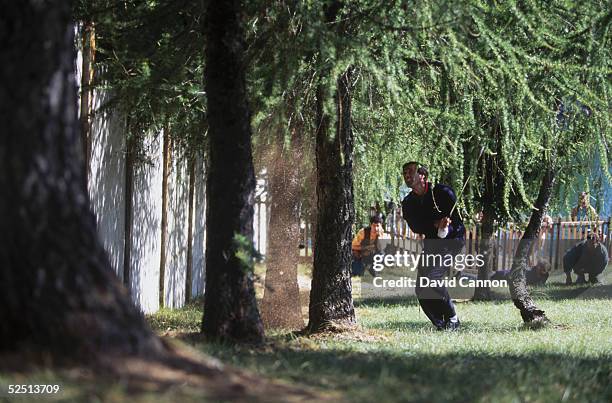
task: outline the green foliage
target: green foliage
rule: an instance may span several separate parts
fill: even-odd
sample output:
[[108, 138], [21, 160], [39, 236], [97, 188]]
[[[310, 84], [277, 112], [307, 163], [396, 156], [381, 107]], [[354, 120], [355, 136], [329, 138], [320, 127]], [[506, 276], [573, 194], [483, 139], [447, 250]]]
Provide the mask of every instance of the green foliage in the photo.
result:
[[[503, 180], [497, 214], [498, 224], [508, 220], [521, 220], [531, 208], [544, 167], [552, 161], [563, 179], [588, 169], [589, 164], [578, 165], [571, 162], [597, 152], [606, 165], [611, 136], [609, 122], [609, 49], [602, 45], [609, 42], [609, 13], [603, 3], [591, 2], [580, 8], [570, 2], [524, 2], [492, 3], [468, 2], [451, 9], [442, 4], [424, 1], [417, 4], [409, 15], [394, 5], [393, 23], [380, 23], [377, 28], [390, 34], [400, 32], [403, 36], [392, 39], [403, 57], [387, 60], [399, 75], [386, 77], [399, 89], [400, 97], [376, 98], [368, 90], [357, 97], [365, 106], [355, 106], [356, 126], [368, 122], [368, 130], [386, 131], [387, 141], [375, 142], [368, 134], [356, 151], [364, 169], [357, 170], [356, 189], [361, 209], [365, 209], [389, 187], [396, 201], [401, 163], [415, 159], [429, 165], [434, 180], [448, 181], [458, 193], [463, 186], [467, 185], [461, 205], [464, 215], [470, 217], [483, 207], [481, 197], [485, 171], [477, 168], [484, 162], [482, 156], [494, 155]], [[387, 123], [386, 127], [372, 125], [372, 114], [386, 114], [376, 119]], [[391, 145], [381, 157], [381, 144]], [[590, 111], [589, 117], [577, 110], [582, 107]], [[373, 107], [372, 99], [381, 102]], [[564, 112], [563, 125], [558, 122]], [[372, 160], [380, 162], [376, 167]]]
[[[313, 210], [314, 170], [313, 136], [316, 130], [316, 100], [318, 88], [323, 90], [325, 112], [335, 120], [336, 78], [350, 66], [354, 70], [352, 123], [355, 136], [355, 205], [359, 224], [366, 222], [369, 206], [384, 199], [399, 202], [402, 192], [401, 165], [408, 160], [419, 160], [429, 166], [432, 180], [448, 182], [459, 194], [465, 185], [459, 208], [466, 219], [489, 203], [483, 197], [486, 158], [494, 160], [498, 185], [494, 211], [499, 225], [508, 220], [521, 220], [531, 209], [545, 165], [553, 162], [559, 175], [551, 209], [559, 212], [567, 210], [575, 186], [573, 177], [588, 175], [593, 154], [597, 154], [603, 168], [609, 166], [608, 152], [612, 141], [610, 126], [610, 12], [606, 2], [558, 0], [546, 3], [533, 0], [500, 2], [469, 1], [458, 4], [427, 0], [410, 3], [357, 0], [349, 2], [323, 1], [253, 0], [245, 3], [247, 77], [253, 115], [255, 156], [258, 171], [268, 166], [271, 158], [287, 158], [283, 151], [295, 147], [303, 148], [302, 159], [296, 162], [296, 169], [304, 172], [304, 215]], [[204, 42], [201, 23], [204, 8], [202, 2], [130, 0], [119, 4], [102, 0], [81, 0], [75, 9], [78, 19], [94, 18], [99, 39], [101, 82], [108, 86], [127, 115], [133, 133], [144, 135], [167, 125], [172, 136], [189, 149], [202, 148], [206, 131], [204, 90], [202, 84]], [[607, 170], [603, 169], [604, 180], [612, 180]]]
[[162, 129], [168, 130], [179, 149], [189, 148], [191, 152], [202, 150], [205, 145], [205, 103], [203, 83], [204, 61], [203, 53], [204, 43], [201, 22], [203, 18], [203, 5], [200, 1], [193, 2], [185, 0], [173, 1], [162, 0], [154, 1], [130, 0], [122, 2], [113, 2], [106, 0], [79, 0], [74, 7], [76, 19], [94, 21], [97, 45], [96, 62], [96, 85], [108, 91], [112, 98], [106, 107], [120, 109], [126, 117], [128, 124], [128, 135], [140, 138], [149, 135], [156, 135]]

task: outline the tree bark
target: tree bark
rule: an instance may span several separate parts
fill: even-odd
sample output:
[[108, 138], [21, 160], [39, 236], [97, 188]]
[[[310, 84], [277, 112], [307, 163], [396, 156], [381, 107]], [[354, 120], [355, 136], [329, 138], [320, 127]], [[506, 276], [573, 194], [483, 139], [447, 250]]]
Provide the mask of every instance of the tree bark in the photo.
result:
[[528, 259], [532, 244], [537, 241], [543, 217], [547, 209], [556, 176], [553, 168], [548, 165], [542, 179], [537, 199], [527, 227], [520, 241], [515, 254], [509, 278], [509, 288], [514, 305], [519, 309], [522, 318], [525, 323], [536, 322], [544, 323], [548, 321], [544, 311], [538, 309], [530, 295], [526, 284], [525, 271], [528, 265]]
[[193, 154], [189, 156], [189, 186], [188, 197], [189, 201], [188, 206], [188, 226], [187, 249], [187, 263], [185, 281], [185, 304], [189, 303], [192, 298], [193, 261], [193, 232], [194, 218], [195, 190], [196, 168], [195, 164], [196, 158]]
[[[483, 216], [482, 221], [481, 228], [479, 253], [482, 253], [484, 257], [484, 265], [478, 268], [478, 280], [488, 280], [492, 269], [496, 267], [495, 260], [495, 247], [496, 241], [493, 237], [495, 230], [495, 220], [499, 218], [498, 209], [503, 202], [501, 193], [503, 177], [498, 167], [502, 156], [502, 149], [499, 139], [496, 119], [492, 125], [492, 131], [496, 139], [497, 151], [495, 155], [485, 155], [484, 187], [482, 195]], [[486, 286], [476, 287], [473, 299], [483, 301], [491, 299], [490, 287]]]
[[[484, 265], [478, 268], [477, 280], [489, 280], [491, 269], [496, 266], [494, 260], [495, 256], [495, 245], [496, 241], [493, 236], [494, 232], [494, 218], [489, 209], [485, 209], [481, 225], [480, 244], [479, 252], [484, 256]], [[480, 286], [475, 288], [475, 292], [473, 298], [476, 301], [486, 301], [491, 299], [491, 294], [490, 287], [486, 286]]]
[[[494, 239], [495, 225], [495, 221], [500, 219], [501, 215], [500, 211], [503, 207], [503, 192], [505, 176], [499, 167], [503, 164], [503, 158], [505, 158], [501, 142], [499, 120], [493, 117], [488, 123], [492, 136], [495, 140], [495, 144], [496, 150], [495, 154], [489, 154], [485, 155], [484, 168], [484, 188], [482, 193], [481, 204], [483, 208], [483, 214], [479, 244], [479, 253], [483, 254], [484, 258], [484, 265], [479, 267], [477, 280], [489, 280], [491, 271], [497, 267], [496, 260], [496, 239]], [[473, 300], [479, 300], [483, 301], [491, 299], [491, 294], [490, 287], [486, 286], [476, 287]]]
[[304, 326], [299, 295], [298, 274], [299, 243], [300, 239], [299, 214], [299, 208], [301, 197], [301, 184], [299, 167], [302, 156], [301, 145], [297, 140], [294, 132], [293, 138], [288, 150], [282, 151], [282, 145], [276, 147], [270, 160], [269, 191], [271, 205], [270, 214], [270, 222], [268, 228], [268, 247], [266, 259], [266, 270], [264, 294], [262, 305], [262, 318], [266, 328], [300, 329]]
[[122, 280], [125, 287], [130, 291], [131, 273], [132, 230], [133, 228], [133, 200], [134, 178], [137, 139], [130, 133], [130, 118], [128, 117], [126, 124], [126, 130], [127, 134], [126, 143], [125, 166], [125, 205], [124, 214], [125, 218], [124, 229], [124, 251], [123, 276]]
[[205, 335], [211, 338], [232, 342], [262, 342], [264, 336], [263, 327], [256, 304], [253, 280], [253, 226], [255, 178], [252, 157], [250, 115], [248, 106], [243, 55], [244, 51], [244, 38], [238, 0], [209, 0], [206, 16], [206, 60], [205, 83], [207, 96], [210, 152], [210, 166], [207, 185], [208, 194], [205, 303], [202, 330]]
[[88, 361], [113, 352], [150, 354], [162, 350], [162, 344], [149, 329], [143, 317], [130, 301], [128, 294], [116, 278], [96, 233], [95, 219], [89, 208], [88, 194], [85, 187], [83, 151], [80, 140], [74, 70], [74, 29], [70, 18], [71, 10], [70, 1], [22, 2], [5, 2], [0, 19], [0, 112], [5, 130], [0, 138], [0, 186], [4, 192], [0, 200], [1, 229], [0, 234], [0, 283], [2, 287], [0, 294], [0, 349], [16, 351], [37, 350], [50, 352], [55, 358], [78, 358]]
[[91, 149], [91, 138], [90, 134], [91, 128], [91, 119], [90, 119], [93, 94], [94, 60], [95, 60], [95, 36], [94, 23], [90, 20], [83, 21], [82, 36], [82, 66], [81, 87], [80, 108], [81, 114], [80, 118], [81, 132], [81, 141], [83, 149], [84, 161], [84, 177], [86, 182], [89, 174], [89, 170]]
[[169, 131], [169, 126], [167, 123], [163, 132], [162, 172], [162, 200], [161, 223], [160, 257], [159, 293], [159, 307], [162, 308], [165, 306], [165, 273], [167, 257], [168, 218], [168, 181], [172, 164], [172, 140]]
[[353, 157], [353, 133], [351, 127], [351, 72], [349, 68], [337, 81], [336, 101], [337, 123], [335, 135], [330, 135], [330, 116], [324, 112], [324, 89], [320, 84], [317, 94], [317, 122], [316, 145], [317, 181], [317, 222], [315, 239], [313, 276], [310, 297], [308, 330], [312, 332], [323, 330], [336, 324], [351, 325], [355, 323], [355, 316], [352, 297], [351, 270], [351, 253], [352, 227], [354, 220], [353, 179], [352, 167]]

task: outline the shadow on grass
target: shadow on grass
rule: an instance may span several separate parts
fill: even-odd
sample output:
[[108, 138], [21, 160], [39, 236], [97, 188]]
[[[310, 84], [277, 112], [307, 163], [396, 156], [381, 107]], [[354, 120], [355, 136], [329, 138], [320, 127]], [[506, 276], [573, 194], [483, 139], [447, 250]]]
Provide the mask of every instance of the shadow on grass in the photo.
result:
[[[418, 299], [414, 296], [406, 296], [402, 297], [394, 296], [389, 297], [369, 297], [357, 299], [354, 300], [354, 306], [364, 308], [393, 307], [399, 307], [406, 306], [404, 307], [419, 306]], [[493, 290], [491, 292], [491, 299], [484, 301], [473, 301], [470, 299], [459, 299], [453, 298], [453, 301], [457, 304], [477, 302], [490, 303], [497, 303], [510, 300], [509, 296]]]
[[[369, 328], [384, 330], [405, 331], [428, 332], [426, 331], [436, 332], [436, 330], [428, 320], [424, 316], [424, 319], [420, 321], [410, 321], [412, 320], [398, 321], [370, 322], [367, 326]], [[520, 322], [509, 324], [493, 324], [489, 325], [481, 323], [474, 324], [468, 321], [464, 323], [462, 320], [461, 327], [461, 333], [467, 332], [488, 333], [495, 333], [516, 331], [519, 328]]]
[[379, 307], [386, 306], [384, 307], [403, 306], [419, 306], [418, 300], [413, 296], [403, 297], [395, 296], [390, 297], [367, 297], [354, 300], [354, 307]]
[[612, 395], [609, 379], [612, 369], [612, 362], [608, 359], [585, 359], [557, 354], [535, 353], [520, 355], [471, 354], [467, 353], [444, 355], [414, 354], [409, 349], [395, 353], [384, 351], [373, 351], [366, 353], [350, 351], [276, 349], [272, 352], [247, 352], [220, 346], [202, 345], [206, 352], [226, 362], [256, 370], [262, 374], [327, 389], [344, 391], [348, 401], [531, 401], [558, 401], [562, 399], [569, 401], [607, 401]]
[[415, 332], [424, 331], [435, 331], [434, 327], [431, 324], [425, 317], [424, 320], [418, 321], [392, 321], [376, 322], [368, 323], [367, 327], [373, 329], [389, 330], [402, 331], [411, 331]]
[[605, 285], [597, 284], [599, 285], [576, 285], [566, 286], [560, 283], [552, 283], [545, 287], [539, 287], [531, 289], [531, 294], [534, 298], [541, 299], [557, 300], [574, 299], [608, 299], [612, 300], [612, 285], [609, 284]]
[[[532, 297], [536, 299], [555, 300], [578, 299], [607, 299], [612, 300], [612, 284], [582, 285], [576, 285], [566, 286], [561, 283], [550, 283], [545, 286], [530, 287], [530, 293]], [[406, 296], [402, 297], [394, 296], [388, 297], [368, 297], [354, 300], [355, 307], [368, 308], [386, 307], [417, 306], [420, 304], [415, 296]], [[459, 303], [497, 303], [510, 300], [509, 294], [505, 294], [495, 290], [491, 290], [491, 298], [487, 301], [481, 301], [463, 300]]]

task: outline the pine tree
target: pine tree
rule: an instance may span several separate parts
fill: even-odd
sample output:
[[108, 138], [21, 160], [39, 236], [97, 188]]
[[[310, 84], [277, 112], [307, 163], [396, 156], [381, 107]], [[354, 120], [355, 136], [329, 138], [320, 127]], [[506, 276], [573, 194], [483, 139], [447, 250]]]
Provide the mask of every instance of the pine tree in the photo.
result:
[[207, 213], [206, 278], [205, 301], [202, 331], [209, 337], [229, 341], [261, 343], [265, 335], [256, 303], [253, 282], [253, 226], [255, 179], [251, 146], [251, 117], [248, 105], [243, 56], [244, 41], [239, 0], [213, 0], [208, 3], [206, 18], [207, 36], [205, 83], [207, 95], [210, 148], [210, 162], [207, 183], [208, 208]]
[[95, 219], [90, 210], [84, 175], [82, 151], [79, 140], [75, 78], [73, 68], [74, 58], [74, 28], [70, 16], [70, 3], [62, 1], [44, 2], [21, 2], [6, 4], [3, 11], [0, 39], [4, 45], [0, 50], [0, 80], [3, 90], [0, 94], [0, 113], [6, 117], [4, 133], [0, 140], [1, 165], [0, 184], [6, 193], [0, 200], [0, 213], [2, 220], [0, 259], [3, 269], [0, 273], [0, 281], [2, 285], [0, 319], [3, 324], [0, 334], [0, 347], [17, 351], [46, 351], [57, 359], [95, 360], [112, 353], [155, 355], [165, 350], [116, 278], [96, 233]]

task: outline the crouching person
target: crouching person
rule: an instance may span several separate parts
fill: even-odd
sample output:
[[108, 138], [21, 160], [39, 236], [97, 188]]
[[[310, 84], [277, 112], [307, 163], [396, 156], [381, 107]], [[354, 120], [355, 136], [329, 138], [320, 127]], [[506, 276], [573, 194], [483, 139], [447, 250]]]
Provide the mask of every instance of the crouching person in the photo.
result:
[[[551, 269], [551, 264], [544, 260], [539, 260], [536, 265], [530, 268], [525, 271], [526, 284], [530, 286], [537, 286], [544, 285], [548, 279]], [[491, 275], [491, 280], [509, 280], [510, 270], [500, 270]]]
[[383, 230], [382, 226], [383, 218], [381, 214], [376, 214], [370, 218], [370, 226], [360, 229], [357, 233], [352, 242], [352, 257], [353, 255], [352, 272], [352, 276], [362, 276], [366, 270], [374, 277], [378, 275], [373, 269], [373, 260], [375, 254], [380, 253], [381, 249], [379, 239], [383, 234]]
[[578, 243], [567, 251], [563, 258], [563, 265], [566, 276], [566, 285], [572, 285], [572, 280], [571, 273], [572, 271], [577, 275], [576, 284], [585, 284], [587, 280], [584, 275], [588, 274], [588, 281], [593, 284], [599, 283], [598, 275], [602, 273], [609, 261], [608, 253], [605, 247], [600, 241], [597, 233], [592, 233], [587, 235], [587, 239]]

